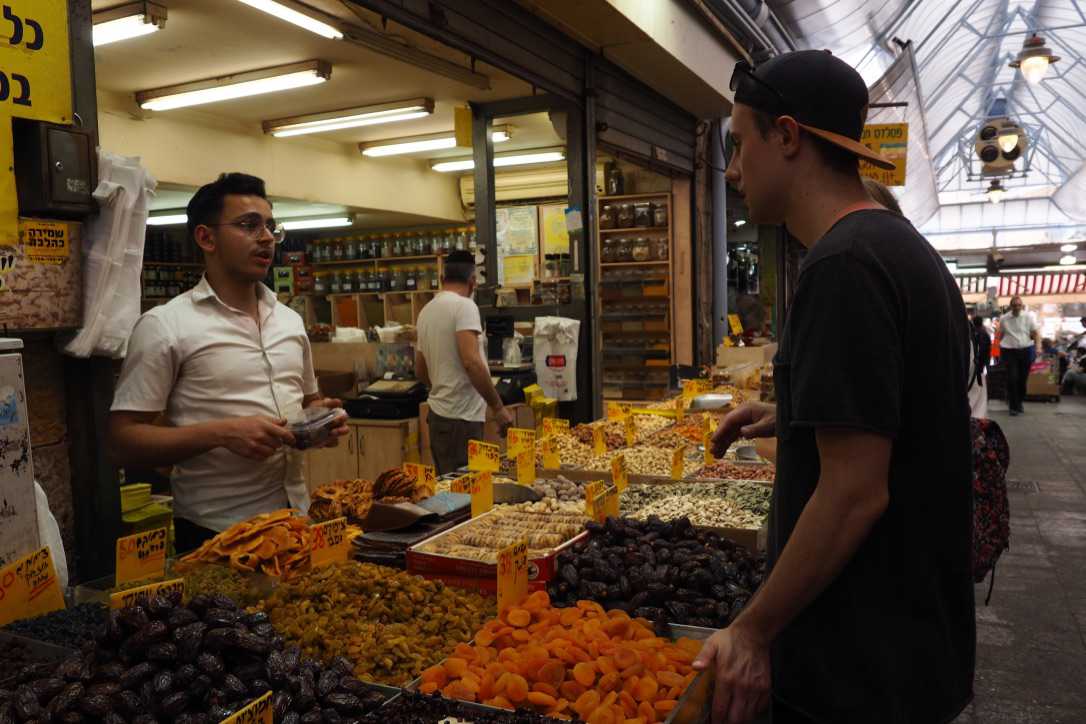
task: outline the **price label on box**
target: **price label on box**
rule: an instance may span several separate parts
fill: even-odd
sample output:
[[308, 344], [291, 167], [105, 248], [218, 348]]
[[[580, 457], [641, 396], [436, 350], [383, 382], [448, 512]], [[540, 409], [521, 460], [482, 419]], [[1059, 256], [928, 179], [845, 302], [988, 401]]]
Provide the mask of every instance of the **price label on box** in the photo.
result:
[[413, 463], [405, 463], [403, 467], [404, 474], [417, 480], [416, 485], [424, 491], [423, 497], [432, 497], [436, 491], [436, 469], [432, 466]]
[[509, 428], [507, 435], [507, 449], [506, 454], [509, 459], [517, 459], [523, 452], [534, 450], [536, 435], [536, 430]]
[[637, 425], [633, 415], [628, 415], [623, 420], [625, 440], [627, 447], [633, 447], [636, 445], [637, 433]]
[[260, 697], [231, 716], [222, 720], [220, 724], [273, 724], [274, 708], [272, 698], [272, 692], [269, 690]]
[[553, 470], [560, 468], [561, 463], [555, 447], [555, 442], [553, 437], [546, 437], [538, 442], [543, 458], [543, 463], [545, 468]]
[[533, 447], [518, 454], [516, 458], [517, 474], [517, 482], [522, 485], [531, 486], [536, 480], [536, 458], [533, 443]]
[[609, 517], [619, 517], [620, 503], [620, 492], [616, 485], [610, 485], [605, 488], [603, 504], [605, 515]]
[[620, 454], [614, 457], [611, 462], [612, 474], [613, 483], [619, 492], [623, 492], [628, 486], [629, 481], [627, 469], [624, 456]]
[[631, 404], [614, 402], [608, 402], [606, 408], [606, 419], [611, 420], [621, 420], [630, 414], [633, 407]]
[[165, 573], [166, 553], [168, 538], [168, 529], [164, 527], [118, 538], [116, 542], [116, 568], [115, 581], [117, 586], [141, 580], [163, 577]]
[[672, 456], [671, 475], [672, 479], [677, 481], [682, 480], [684, 472], [684, 462], [686, 446], [680, 446], [674, 450]]
[[585, 515], [596, 522], [603, 523], [606, 519], [606, 510], [604, 504], [606, 491], [602, 482], [598, 481], [588, 483], [585, 487]]
[[310, 526], [311, 548], [310, 554], [311, 564], [314, 568], [348, 560], [349, 540], [347, 536], [348, 521], [344, 516], [328, 521]]
[[110, 608], [119, 610], [137, 605], [145, 606], [151, 599], [159, 595], [166, 596], [176, 595], [180, 600], [184, 593], [184, 581], [181, 577], [147, 585], [111, 594], [110, 599]]
[[47, 546], [22, 557], [0, 569], [0, 627], [13, 621], [25, 618], [31, 618], [66, 608], [55, 570], [50, 550]]
[[598, 425], [593, 427], [593, 447], [595, 455], [603, 455], [607, 453], [607, 446], [604, 431], [602, 427]]
[[465, 475], [451, 481], [450, 488], [452, 492], [467, 494], [471, 496], [471, 513], [473, 518], [490, 511], [493, 507], [493, 491], [492, 474], [488, 472], [478, 472]]
[[543, 397], [544, 396], [544, 392], [541, 386], [537, 384], [533, 384], [524, 388], [523, 392], [525, 397], [525, 401], [530, 407], [534, 401]]
[[501, 465], [499, 445], [476, 440], [468, 440], [468, 466], [470, 470], [481, 472], [499, 472]]
[[682, 381], [682, 390], [684, 402], [688, 403], [698, 396], [710, 392], [712, 388], [711, 382], [706, 379], [687, 379]]
[[544, 418], [542, 425], [543, 434], [549, 437], [561, 434], [565, 434], [569, 432], [570, 428], [570, 421], [566, 419], [556, 418]]
[[499, 612], [503, 612], [509, 608], [520, 604], [527, 595], [528, 587], [527, 543], [522, 540], [501, 550], [498, 555], [497, 572], [498, 606]]

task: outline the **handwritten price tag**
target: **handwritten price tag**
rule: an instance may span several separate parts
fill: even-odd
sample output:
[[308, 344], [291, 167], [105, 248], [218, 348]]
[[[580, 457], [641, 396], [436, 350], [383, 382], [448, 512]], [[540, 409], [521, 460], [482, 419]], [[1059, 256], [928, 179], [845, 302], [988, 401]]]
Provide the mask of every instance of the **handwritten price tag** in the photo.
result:
[[712, 388], [711, 382], [706, 379], [687, 379], [682, 381], [682, 390], [684, 402], [688, 403], [699, 395], [709, 393]]
[[593, 447], [595, 455], [603, 455], [607, 453], [607, 446], [604, 431], [599, 425], [593, 427]]
[[601, 523], [605, 522], [607, 514], [604, 504], [605, 490], [603, 483], [598, 481], [588, 483], [585, 487], [585, 500], [586, 504], [585, 511], [586, 516], [595, 521]]
[[533, 384], [524, 388], [525, 401], [530, 407], [535, 400], [544, 396], [544, 392], [541, 386], [537, 384]]
[[631, 404], [627, 403], [609, 402], [608, 401], [606, 409], [606, 419], [611, 420], [621, 420], [630, 414], [633, 408]]
[[517, 482], [522, 485], [530, 486], [536, 481], [536, 460], [533, 443], [532, 448], [522, 452], [516, 456], [517, 476]]
[[605, 516], [619, 518], [620, 502], [620, 492], [615, 485], [611, 485], [606, 488], [604, 495], [603, 504]]
[[742, 336], [744, 332], [744, 329], [738, 314], [728, 314], [727, 317], [731, 334], [737, 336]]
[[403, 470], [406, 476], [413, 477], [417, 482], [417, 486], [421, 487], [425, 494], [423, 497], [430, 497], [434, 495], [436, 491], [436, 469], [432, 466], [413, 463], [404, 463]]
[[556, 418], [544, 418], [542, 427], [544, 436], [551, 436], [568, 433], [570, 429], [570, 421], [566, 419]]
[[625, 438], [627, 447], [632, 447], [636, 445], [637, 431], [637, 425], [633, 415], [628, 415], [623, 419]]
[[523, 453], [527, 451], [534, 451], [536, 436], [536, 430], [509, 428], [507, 435], [507, 457], [510, 459], [516, 459]]
[[619, 492], [623, 492], [627, 488], [629, 480], [624, 455], [618, 455], [611, 460], [612, 478], [615, 486]]
[[164, 527], [120, 538], [116, 541], [116, 582], [118, 586], [135, 581], [154, 578], [161, 578], [165, 573], [166, 554], [168, 529]]
[[272, 699], [272, 693], [270, 690], [263, 695], [231, 716], [221, 721], [221, 724], [273, 724], [274, 709]]
[[498, 608], [501, 613], [511, 607], [519, 605], [527, 595], [528, 587], [527, 542], [520, 541], [501, 550], [498, 555], [497, 575], [498, 599]]
[[683, 479], [684, 469], [684, 459], [686, 450], [686, 446], [680, 446], [674, 450], [672, 457], [671, 475], [672, 479], [677, 481]]
[[498, 472], [501, 466], [500, 455], [500, 450], [498, 445], [476, 440], [469, 440], [468, 447], [469, 470], [483, 472]]
[[544, 437], [538, 444], [543, 457], [543, 463], [545, 468], [553, 470], [559, 468], [561, 463], [555, 448], [554, 438], [550, 437]]
[[493, 507], [493, 491], [492, 474], [488, 472], [466, 474], [451, 481], [450, 486], [451, 491], [471, 495], [471, 513], [473, 518], [490, 511]]
[[153, 598], [158, 595], [169, 596], [173, 594], [183, 597], [184, 589], [184, 579], [176, 578], [151, 584], [112, 594], [110, 598], [110, 609], [117, 609], [128, 608], [137, 605], [145, 605]]
[[310, 558], [312, 567], [316, 568], [338, 562], [343, 562], [348, 559], [349, 543], [347, 532], [348, 523], [345, 516], [310, 526], [311, 542]]
[[683, 421], [685, 413], [685, 403], [684, 399], [680, 395], [675, 401], [675, 412], [676, 420], [679, 424]]
[[0, 569], [0, 627], [23, 618], [31, 618], [65, 608], [63, 596], [58, 583], [50, 550], [47, 546], [22, 557]]

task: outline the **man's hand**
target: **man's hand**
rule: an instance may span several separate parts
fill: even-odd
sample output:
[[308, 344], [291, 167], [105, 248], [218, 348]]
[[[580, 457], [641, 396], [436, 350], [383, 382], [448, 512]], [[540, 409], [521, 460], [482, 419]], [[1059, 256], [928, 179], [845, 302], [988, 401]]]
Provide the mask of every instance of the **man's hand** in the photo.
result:
[[720, 630], [706, 641], [693, 664], [694, 670], [707, 670], [713, 672], [714, 688], [711, 720], [713, 724], [745, 724], [760, 714], [768, 706], [770, 686], [770, 669], [769, 646], [755, 631], [744, 627], [738, 619], [730, 627]]
[[717, 458], [722, 458], [732, 444], [740, 437], [751, 439], [774, 436], [776, 429], [776, 407], [772, 404], [757, 402], [749, 402], [742, 405], [724, 417], [712, 439], [712, 453]]
[[293, 445], [296, 439], [285, 427], [287, 421], [261, 416], [226, 419], [219, 424], [221, 440], [219, 447], [224, 447], [238, 455], [252, 460], [263, 461], [272, 455], [283, 445]]
[[[348, 415], [344, 411], [332, 421], [331, 437], [322, 444], [314, 446], [314, 449], [325, 448], [333, 448], [338, 446], [339, 438], [347, 435], [350, 431], [347, 425]], [[333, 410], [342, 407], [342, 400], [334, 398], [318, 398], [307, 405], [307, 408], [312, 407], [322, 407]]]
[[503, 406], [494, 412], [494, 419], [498, 426], [498, 430], [500, 438], [505, 438], [508, 429], [514, 425], [515, 421], [508, 409]]

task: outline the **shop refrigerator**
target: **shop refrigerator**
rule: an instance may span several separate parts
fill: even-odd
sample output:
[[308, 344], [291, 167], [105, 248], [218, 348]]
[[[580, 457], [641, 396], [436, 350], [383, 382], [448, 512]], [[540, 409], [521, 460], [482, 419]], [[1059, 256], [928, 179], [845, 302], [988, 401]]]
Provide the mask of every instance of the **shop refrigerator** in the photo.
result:
[[21, 351], [22, 340], [0, 338], [0, 565], [3, 565], [39, 547], [33, 465]]

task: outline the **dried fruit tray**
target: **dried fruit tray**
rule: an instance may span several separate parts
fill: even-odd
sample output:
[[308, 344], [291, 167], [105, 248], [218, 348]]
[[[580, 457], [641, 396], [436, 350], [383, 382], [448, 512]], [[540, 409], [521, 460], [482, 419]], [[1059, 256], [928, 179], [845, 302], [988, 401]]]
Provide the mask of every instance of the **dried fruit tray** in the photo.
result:
[[[76, 650], [51, 644], [8, 632], [0, 631], [0, 651], [8, 651], [12, 647], [23, 649], [28, 655], [28, 659], [33, 659], [33, 664], [49, 665], [64, 660]], [[7, 676], [0, 676], [0, 689], [6, 689], [15, 688], [12, 684], [16, 679], [17, 673]]]
[[[487, 512], [478, 518], [467, 521], [408, 549], [406, 555], [407, 572], [428, 578], [440, 580], [447, 584], [463, 588], [492, 592], [496, 591], [497, 565], [472, 559], [427, 552], [420, 549], [491, 514]], [[557, 573], [557, 556], [562, 550], [587, 537], [588, 533], [584, 531], [557, 547], [550, 550], [546, 556], [528, 559], [529, 590], [542, 590]]]
[[[702, 724], [708, 722], [712, 693], [712, 680], [706, 671], [697, 676], [694, 681], [681, 696], [677, 705], [665, 720], [664, 724]], [[669, 633], [671, 640], [677, 640], [683, 637], [696, 640], [707, 640], [717, 629], [675, 624], [668, 624]], [[482, 711], [509, 714], [507, 710], [471, 702], [462, 702]], [[410, 691], [418, 691], [422, 678], [417, 678], [404, 688]], [[473, 640], [470, 644], [475, 645]]]

